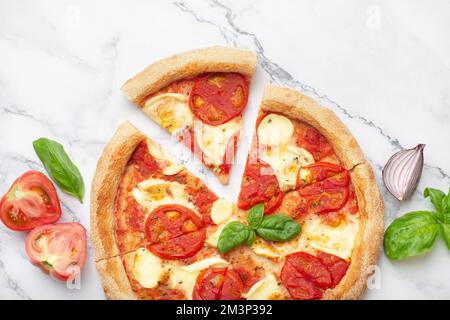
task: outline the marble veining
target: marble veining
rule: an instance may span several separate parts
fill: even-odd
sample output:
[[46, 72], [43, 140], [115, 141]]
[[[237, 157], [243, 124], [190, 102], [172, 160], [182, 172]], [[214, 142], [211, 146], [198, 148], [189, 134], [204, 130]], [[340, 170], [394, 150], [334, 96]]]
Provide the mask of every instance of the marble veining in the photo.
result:
[[[59, 191], [63, 212], [63, 221], [77, 221], [89, 229], [89, 198], [90, 184], [98, 157], [117, 126], [127, 118], [177, 156], [183, 158], [184, 151], [162, 130], [122, 97], [119, 86], [134, 73], [155, 60], [180, 51], [217, 44], [248, 48], [257, 51], [259, 61], [244, 122], [245, 134], [238, 149], [237, 162], [231, 176], [231, 185], [239, 185], [263, 87], [268, 82], [302, 91], [337, 113], [355, 135], [375, 171], [386, 205], [386, 224], [410, 210], [431, 209], [428, 201], [423, 200], [422, 192], [425, 187], [432, 186], [446, 190], [450, 184], [450, 156], [448, 152], [450, 89], [449, 3], [439, 0], [424, 9], [424, 0], [391, 2], [354, 0], [332, 4], [326, 1], [276, 2], [216, 0], [130, 2], [101, 0], [93, 2], [72, 1], [46, 2], [28, 0], [19, 2], [0, 2], [0, 109], [0, 194], [5, 193], [16, 176], [30, 169], [45, 171], [30, 145], [33, 140], [43, 136], [55, 139], [62, 143], [82, 172], [86, 183], [86, 195], [83, 204]], [[92, 246], [88, 245], [88, 261], [82, 275], [80, 289], [70, 290], [64, 284], [51, 279], [29, 263], [24, 250], [24, 234], [13, 232], [0, 224], [0, 299], [103, 299], [103, 291], [92, 260]], [[363, 296], [368, 299], [450, 299], [450, 276], [447, 272], [450, 256], [442, 241], [438, 241], [435, 249], [427, 255], [399, 262], [390, 262], [382, 253], [373, 287]], [[390, 155], [397, 151], [413, 147], [415, 143], [426, 143], [424, 172], [418, 188], [410, 200], [399, 203], [381, 185], [381, 170]], [[196, 160], [185, 164], [222, 196], [235, 201], [238, 190], [221, 186]], [[372, 87], [362, 85], [370, 80], [374, 90], [396, 88], [400, 78], [402, 87], [393, 94], [380, 95], [375, 106], [363, 98], [370, 95]], [[402, 66], [406, 63], [419, 80], [409, 74], [397, 75], [389, 64]], [[324, 53], [321, 46], [335, 41], [337, 50]], [[329, 79], [343, 70], [348, 70], [338, 83]], [[297, 31], [309, 37], [311, 44], [294, 35]], [[372, 71], [366, 74], [355, 71], [355, 66]], [[337, 16], [351, 17], [350, 21], [335, 21]], [[395, 105], [399, 100], [407, 103], [407, 115], [404, 106]], [[416, 21], [423, 22], [425, 27], [418, 29]], [[316, 66], [324, 75], [319, 75], [311, 66]], [[384, 45], [392, 43], [391, 50], [386, 51]], [[394, 126], [390, 119], [398, 119], [398, 126]], [[412, 121], [413, 126], [404, 122], [403, 118]]]

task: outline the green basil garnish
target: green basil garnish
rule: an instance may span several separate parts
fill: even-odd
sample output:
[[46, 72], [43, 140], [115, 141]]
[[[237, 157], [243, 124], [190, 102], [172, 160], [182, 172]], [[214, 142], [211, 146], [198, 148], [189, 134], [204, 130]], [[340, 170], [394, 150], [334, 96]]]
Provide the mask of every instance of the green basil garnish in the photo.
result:
[[257, 204], [249, 210], [247, 218], [248, 226], [238, 221], [233, 221], [227, 224], [220, 234], [217, 246], [219, 252], [224, 253], [228, 252], [238, 246], [245, 244], [249, 246], [256, 240], [256, 234], [269, 241], [287, 241], [292, 239], [299, 234], [301, 228], [299, 224], [289, 217], [284, 215], [271, 215], [264, 217], [264, 204]]
[[249, 228], [253, 229], [257, 229], [263, 219], [264, 215], [264, 204], [257, 204], [250, 209], [248, 213], [247, 220]]
[[219, 237], [217, 248], [220, 253], [225, 253], [240, 245], [250, 242], [252, 237], [251, 233], [255, 232], [242, 223], [238, 221], [233, 221], [228, 223], [222, 231]]
[[84, 182], [80, 172], [70, 159], [61, 144], [55, 141], [45, 138], [41, 138], [33, 142], [34, 149], [47, 171], [51, 177], [61, 189], [63, 191], [76, 197], [81, 202], [83, 201], [84, 191]]
[[450, 223], [444, 223], [440, 225], [441, 228], [441, 232], [448, 249], [450, 250]]
[[256, 239], [256, 233], [255, 231], [250, 229], [249, 231], [248, 229], [247, 239], [245, 243], [249, 246], [251, 246]]
[[448, 195], [440, 190], [432, 188], [426, 188], [424, 191], [424, 198], [429, 197], [431, 202], [435, 208], [435, 212], [427, 211], [416, 211], [408, 213], [401, 217], [394, 220], [387, 229], [384, 236], [384, 249], [388, 258], [395, 260], [401, 259], [425, 253], [432, 249], [437, 238], [441, 234], [449, 250], [450, 250], [450, 189]]
[[414, 211], [416, 212], [411, 212], [397, 219], [387, 228], [384, 238], [384, 247], [386, 255], [393, 260], [397, 260], [425, 253], [431, 250], [436, 241], [439, 231], [439, 225], [432, 212], [426, 211]]
[[300, 225], [291, 218], [287, 216], [283, 215], [269, 215], [264, 218], [259, 226], [256, 231], [258, 235], [267, 240], [272, 241], [287, 241], [292, 239], [299, 234], [301, 229]]

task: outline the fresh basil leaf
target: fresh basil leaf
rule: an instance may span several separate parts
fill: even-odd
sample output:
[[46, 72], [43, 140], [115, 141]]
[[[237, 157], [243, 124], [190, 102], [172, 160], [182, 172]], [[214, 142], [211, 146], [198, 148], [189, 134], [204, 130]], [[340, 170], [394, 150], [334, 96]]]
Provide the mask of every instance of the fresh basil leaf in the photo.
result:
[[440, 190], [432, 188], [425, 188], [424, 192], [424, 196], [425, 198], [430, 197], [430, 200], [436, 209], [440, 214], [444, 211], [443, 204], [443, 199], [447, 197], [446, 196], [445, 193]]
[[439, 225], [432, 212], [426, 211], [415, 211], [406, 214], [399, 218], [395, 219], [387, 229], [384, 236], [384, 250], [388, 258], [392, 260], [397, 260], [425, 253], [431, 250], [439, 234]]
[[444, 212], [450, 213], [450, 187], [448, 193], [442, 200], [442, 207]]
[[299, 234], [301, 229], [300, 225], [291, 218], [287, 216], [283, 215], [269, 215], [264, 217], [260, 225], [256, 231], [258, 235], [267, 240], [272, 241], [287, 241], [292, 239]]
[[81, 203], [83, 201], [84, 191], [84, 182], [80, 172], [70, 159], [61, 144], [55, 141], [45, 138], [41, 138], [33, 142], [34, 149], [47, 171], [51, 177], [61, 189], [63, 191], [78, 198]]
[[249, 246], [251, 246], [256, 239], [256, 235], [255, 230], [251, 229], [248, 229], [248, 233], [246, 243]]
[[248, 224], [249, 228], [253, 229], [257, 229], [261, 222], [263, 218], [264, 214], [264, 204], [261, 203], [254, 206], [249, 210], [247, 217]]
[[442, 232], [443, 237], [448, 249], [450, 250], [450, 224], [448, 223], [444, 223], [440, 225], [441, 229], [441, 234]]
[[251, 240], [251, 235], [249, 235], [250, 231], [253, 232], [253, 230], [251, 230], [245, 225], [238, 221], [233, 221], [228, 223], [222, 231], [219, 237], [218, 241], [217, 248], [220, 253], [224, 253], [228, 252], [238, 246], [248, 242]]

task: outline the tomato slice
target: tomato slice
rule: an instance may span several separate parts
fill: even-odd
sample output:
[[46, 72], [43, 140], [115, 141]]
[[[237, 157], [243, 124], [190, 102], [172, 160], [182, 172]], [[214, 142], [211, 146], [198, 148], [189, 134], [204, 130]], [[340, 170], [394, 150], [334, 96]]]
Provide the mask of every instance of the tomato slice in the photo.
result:
[[36, 265], [56, 279], [64, 281], [70, 278], [72, 279], [82, 271], [86, 258], [86, 230], [80, 223], [61, 223], [59, 224], [50, 224], [39, 226], [32, 230], [28, 235], [26, 239], [26, 252], [31, 262]]
[[194, 300], [237, 300], [242, 299], [243, 284], [238, 274], [232, 270], [224, 268], [210, 268], [202, 271], [197, 278], [193, 293], [192, 295]]
[[269, 214], [276, 210], [281, 203], [284, 194], [281, 192], [277, 178], [273, 170], [270, 165], [259, 159], [258, 159], [256, 163], [251, 163], [248, 160], [245, 170], [241, 186], [241, 189], [238, 200], [238, 207], [246, 211], [256, 204], [264, 202], [265, 208], [265, 214]]
[[[326, 162], [316, 162], [316, 163], [302, 167], [298, 174], [297, 181], [297, 188], [302, 187], [316, 183], [331, 177], [343, 171], [345, 169], [338, 165]], [[301, 179], [301, 170], [307, 171], [308, 173], [305, 179]]]
[[341, 280], [345, 275], [349, 266], [349, 262], [346, 261], [336, 256], [319, 251], [317, 254], [317, 258], [327, 267], [331, 274], [332, 278], [332, 288], [334, 288]]
[[320, 252], [315, 256], [305, 252], [298, 252], [286, 256], [285, 262], [281, 272], [281, 279], [283, 284], [294, 299], [309, 300], [322, 298], [323, 293], [326, 289], [335, 287], [346, 273], [348, 267], [348, 263], [341, 259], [332, 255]]
[[50, 180], [43, 174], [37, 171], [28, 171], [17, 179], [12, 185], [8, 192], [3, 196], [0, 202], [0, 218], [5, 225], [12, 230], [21, 231], [28, 231], [40, 225], [57, 222], [61, 215], [61, 209], [59, 199], [55, 188]]
[[237, 73], [208, 73], [197, 78], [190, 93], [189, 101], [189, 105], [194, 115], [205, 123], [213, 126], [222, 124], [241, 114], [247, 103], [248, 97], [248, 81], [241, 75]]
[[162, 258], [171, 260], [176, 259], [184, 259], [192, 256], [200, 250], [204, 243], [206, 235], [206, 231], [200, 217], [190, 209], [181, 205], [162, 205], [155, 209], [147, 218], [145, 226], [145, 230], [147, 241], [149, 242], [148, 249], [155, 254]]
[[300, 147], [305, 149], [311, 153], [314, 157], [317, 162], [324, 158], [334, 153], [332, 147], [325, 137], [319, 133], [316, 129], [308, 125], [302, 123], [295, 127], [296, 140], [296, 144]]
[[346, 204], [349, 196], [349, 183], [350, 179], [347, 171], [344, 171], [326, 179], [298, 190], [300, 196], [304, 198], [304, 201], [299, 205], [303, 206], [298, 210], [303, 212], [321, 214], [339, 210]]

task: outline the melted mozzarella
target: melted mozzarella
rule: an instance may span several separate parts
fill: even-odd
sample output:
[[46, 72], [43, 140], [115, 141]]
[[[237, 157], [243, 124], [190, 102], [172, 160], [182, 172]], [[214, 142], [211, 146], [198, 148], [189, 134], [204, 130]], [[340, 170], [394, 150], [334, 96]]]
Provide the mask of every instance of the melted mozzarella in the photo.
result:
[[157, 206], [168, 204], [177, 204], [185, 206], [198, 213], [197, 209], [189, 199], [189, 196], [185, 190], [185, 186], [177, 182], [167, 181], [160, 179], [151, 178], [139, 183], [137, 187], [133, 188], [132, 194], [135, 199], [142, 207], [146, 208], [148, 212], [152, 212]]
[[211, 257], [196, 262], [190, 265], [186, 266], [177, 266], [174, 262], [170, 269], [169, 286], [173, 289], [178, 289], [184, 292], [188, 299], [192, 299], [192, 294], [195, 284], [197, 278], [200, 272], [205, 269], [212, 266], [224, 266], [228, 265], [228, 262], [218, 257]]
[[294, 252], [299, 251], [299, 240], [300, 239], [296, 238], [292, 240], [285, 242], [272, 242], [266, 241], [262, 239], [258, 239], [253, 243], [251, 248], [257, 255], [272, 259], [282, 257]]
[[145, 247], [136, 251], [134, 258], [133, 269], [132, 267], [134, 278], [145, 288], [152, 288], [156, 287], [166, 271], [167, 271], [164, 267], [160, 258], [154, 255], [149, 251]]
[[265, 145], [278, 146], [276, 145], [282, 144], [288, 141], [292, 135], [294, 131], [294, 127], [291, 121], [286, 117], [281, 115], [275, 114], [269, 114], [262, 120], [257, 129], [258, 137], [259, 142]]
[[220, 224], [216, 226], [212, 226], [208, 228], [207, 233], [207, 237], [205, 241], [207, 244], [213, 247], [217, 247], [218, 240], [222, 231], [229, 222], [238, 220], [236, 216], [231, 216], [231, 217], [224, 221]]
[[148, 146], [149, 152], [163, 168], [163, 174], [168, 175], [174, 175], [181, 171], [183, 167], [175, 158], [163, 150], [161, 146], [150, 140], [147, 140], [147, 144]]
[[298, 172], [302, 166], [314, 163], [314, 158], [307, 150], [295, 146], [287, 145], [282, 145], [271, 147], [260, 151], [259, 158], [269, 164], [275, 172], [280, 186], [281, 190], [285, 192], [294, 189], [296, 186]]
[[191, 272], [195, 272], [200, 271], [209, 267], [213, 265], [220, 265], [224, 266], [228, 265], [228, 262], [219, 257], [211, 257], [196, 262], [190, 265], [181, 267], [184, 271]]
[[192, 127], [193, 123], [193, 115], [188, 104], [188, 96], [182, 94], [166, 93], [150, 98], [144, 105], [143, 110], [156, 122], [172, 134], [176, 134], [181, 130]]
[[[240, 131], [242, 125], [242, 121], [241, 117], [236, 117], [225, 123], [217, 126], [208, 125], [197, 120], [194, 125], [194, 131], [197, 142], [201, 150], [206, 155], [205, 162], [209, 164], [216, 166], [222, 165], [228, 142], [233, 135]], [[231, 159], [226, 160], [231, 162]]]
[[213, 222], [217, 225], [220, 224], [225, 221], [232, 216], [235, 212], [235, 208], [234, 204], [222, 198], [217, 200], [213, 203], [211, 210], [211, 218]]
[[304, 246], [334, 255], [346, 260], [350, 258], [358, 231], [359, 225], [359, 219], [358, 215], [347, 214], [345, 219], [336, 227], [325, 224], [321, 221], [320, 217], [313, 215], [305, 221], [305, 223], [302, 227], [301, 240]]
[[134, 278], [145, 288], [155, 288], [160, 282], [165, 275], [168, 275], [168, 284], [170, 288], [183, 291], [188, 299], [192, 299], [192, 293], [197, 277], [202, 270], [212, 266], [225, 266], [229, 263], [219, 257], [209, 257], [186, 266], [179, 266], [176, 261], [164, 261], [150, 252], [145, 247], [136, 251], [134, 257], [133, 267], [132, 269]]
[[282, 291], [278, 284], [277, 280], [273, 274], [269, 274], [264, 278], [253, 285], [247, 293], [243, 295], [247, 300], [270, 300], [279, 299], [284, 296]]

